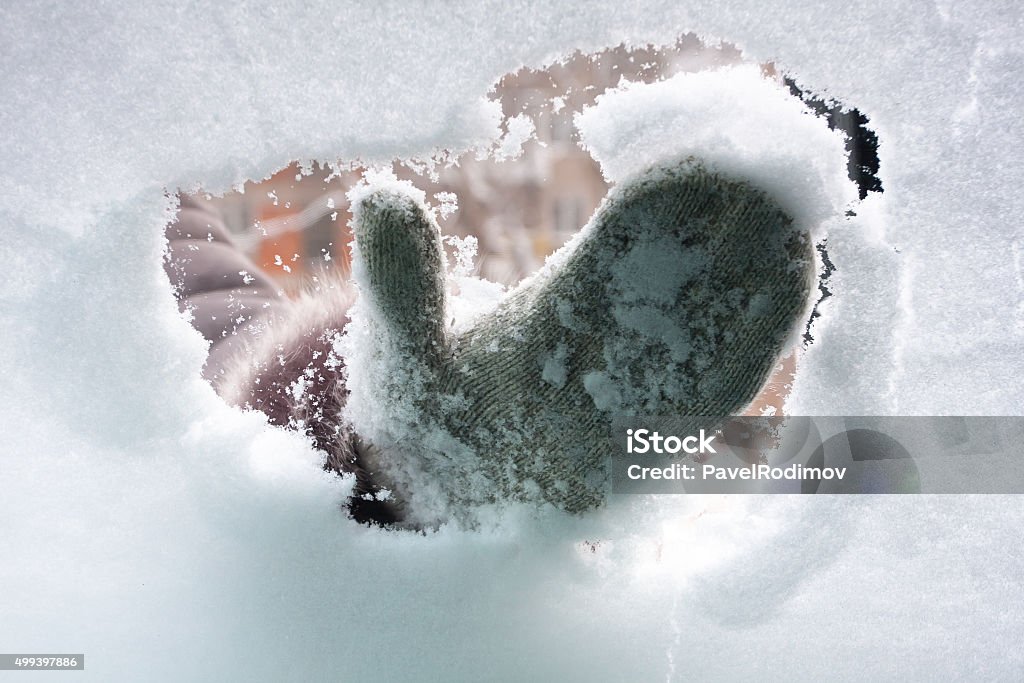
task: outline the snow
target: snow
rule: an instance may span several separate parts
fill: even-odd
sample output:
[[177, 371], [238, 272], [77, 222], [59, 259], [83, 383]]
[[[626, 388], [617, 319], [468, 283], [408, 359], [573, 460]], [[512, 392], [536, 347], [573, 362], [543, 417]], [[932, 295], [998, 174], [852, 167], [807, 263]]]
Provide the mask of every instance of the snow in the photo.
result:
[[605, 177], [611, 182], [636, 174], [649, 166], [675, 158], [698, 157], [711, 169], [746, 180], [769, 193], [787, 213], [813, 233], [820, 234], [823, 222], [841, 213], [856, 200], [856, 190], [848, 178], [841, 134], [829, 130], [824, 120], [815, 116], [782, 86], [764, 78], [755, 64], [682, 74], [654, 84], [625, 84], [622, 88], [599, 96], [597, 104], [574, 118], [585, 147], [600, 164]]
[[551, 354], [543, 360], [542, 367], [542, 380], [550, 383], [559, 388], [564, 386], [567, 378], [567, 371], [565, 363], [567, 357], [568, 349], [565, 344], [559, 343]]
[[[736, 43], [752, 61], [771, 62], [807, 88], [861, 109], [879, 136], [883, 195], [868, 196], [850, 220], [828, 227], [828, 251], [837, 268], [788, 407], [796, 414], [1017, 414], [1023, 404], [1021, 216], [1021, 12], [1018, 6], [915, 2], [646, 2], [581, 6], [463, 3], [443, 12], [432, 6], [317, 3], [221, 4], [195, 9], [159, 4], [9, 4], [0, 9], [0, 157], [0, 260], [7, 270], [0, 300], [0, 345], [6, 352], [0, 398], [6, 410], [0, 454], [0, 583], [4, 588], [0, 638], [7, 652], [86, 652], [85, 680], [363, 679], [751, 679], [763, 671], [797, 680], [1019, 678], [1024, 662], [1016, 643], [1024, 623], [1019, 566], [1024, 505], [1017, 497], [737, 498], [621, 497], [585, 518], [514, 508], [476, 532], [447, 527], [431, 534], [389, 533], [348, 523], [338, 510], [351, 484], [320, 472], [319, 457], [304, 440], [225, 406], [199, 377], [205, 343], [178, 314], [159, 263], [175, 186], [220, 192], [278, 170], [295, 158], [371, 162], [490, 147], [501, 137], [500, 109], [484, 96], [498, 77], [525, 64], [539, 67], [577, 48], [587, 52], [622, 42], [667, 44], [687, 30]], [[651, 112], [651, 125], [675, 125], [668, 112]], [[806, 209], [833, 208], [826, 192]], [[809, 189], [831, 177], [816, 168]]]
[[458, 209], [458, 200], [456, 195], [451, 192], [440, 192], [435, 194], [434, 197], [438, 202], [438, 213], [441, 218], [445, 219], [454, 214]]
[[522, 114], [507, 120], [507, 132], [500, 140], [494, 155], [497, 160], [509, 160], [518, 158], [522, 153], [524, 144], [535, 135], [535, 127], [533, 121], [529, 116]]

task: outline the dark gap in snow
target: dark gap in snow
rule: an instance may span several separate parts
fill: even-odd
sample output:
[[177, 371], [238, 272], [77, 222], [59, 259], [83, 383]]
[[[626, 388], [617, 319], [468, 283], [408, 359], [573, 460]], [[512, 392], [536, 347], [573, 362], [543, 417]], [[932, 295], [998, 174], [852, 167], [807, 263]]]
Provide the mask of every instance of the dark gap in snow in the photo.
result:
[[815, 247], [822, 260], [823, 266], [823, 271], [819, 279], [818, 288], [820, 295], [813, 308], [810, 316], [808, 319], [803, 336], [803, 340], [806, 346], [814, 342], [814, 338], [810, 331], [813, 323], [816, 318], [820, 317], [819, 306], [833, 294], [828, 286], [829, 281], [833, 273], [837, 270], [830, 258], [827, 251], [827, 238], [817, 243]]
[[800, 98], [812, 111], [826, 119], [830, 128], [844, 131], [847, 136], [846, 147], [848, 155], [848, 168], [849, 178], [857, 184], [860, 200], [864, 200], [869, 192], [883, 192], [882, 184], [878, 176], [880, 164], [878, 153], [878, 138], [876, 133], [867, 126], [869, 119], [857, 109], [807, 93], [797, 86], [793, 78], [785, 77], [784, 81], [794, 95]]

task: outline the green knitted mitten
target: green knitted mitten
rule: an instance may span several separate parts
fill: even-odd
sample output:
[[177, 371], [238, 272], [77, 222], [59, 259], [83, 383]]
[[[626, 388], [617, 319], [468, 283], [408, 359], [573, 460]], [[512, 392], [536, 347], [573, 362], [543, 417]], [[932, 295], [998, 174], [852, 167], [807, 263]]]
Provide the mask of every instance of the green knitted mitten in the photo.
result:
[[371, 444], [372, 466], [394, 486], [414, 519], [438, 519], [482, 503], [508, 499], [545, 501], [572, 513], [598, 506], [607, 492], [612, 417], [632, 415], [725, 416], [743, 409], [759, 391], [806, 307], [815, 272], [811, 241], [766, 194], [745, 183], [711, 171], [693, 158], [671, 166], [653, 168], [614, 189], [584, 229], [537, 273], [508, 294], [499, 306], [462, 334], [451, 334], [446, 315], [445, 272], [440, 232], [430, 212], [415, 197], [395, 188], [369, 189], [355, 204], [355, 267], [362, 298], [354, 318], [363, 329], [362, 342], [374, 346], [361, 375], [349, 377], [351, 420], [360, 437]]

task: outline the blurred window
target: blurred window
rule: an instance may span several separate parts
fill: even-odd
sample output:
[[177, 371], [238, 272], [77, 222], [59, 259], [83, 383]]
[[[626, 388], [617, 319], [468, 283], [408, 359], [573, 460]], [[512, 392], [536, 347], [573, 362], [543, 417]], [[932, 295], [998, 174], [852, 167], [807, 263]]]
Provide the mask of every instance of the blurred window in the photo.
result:
[[582, 226], [583, 202], [577, 197], [561, 197], [556, 199], [553, 205], [554, 217], [553, 222], [556, 234], [563, 239], [574, 233]]
[[552, 116], [551, 131], [551, 138], [553, 142], [570, 144], [573, 140], [574, 126], [572, 119], [572, 113], [562, 110]]

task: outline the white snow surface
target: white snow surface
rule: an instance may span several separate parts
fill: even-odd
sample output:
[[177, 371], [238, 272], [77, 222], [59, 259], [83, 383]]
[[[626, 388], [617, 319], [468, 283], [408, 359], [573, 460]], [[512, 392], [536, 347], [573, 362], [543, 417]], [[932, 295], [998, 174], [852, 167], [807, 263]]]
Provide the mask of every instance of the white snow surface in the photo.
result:
[[676, 158], [696, 157], [713, 170], [745, 180], [768, 192], [804, 229], [819, 237], [826, 221], [841, 215], [857, 198], [856, 188], [848, 178], [842, 134], [830, 131], [824, 119], [816, 116], [783, 86], [766, 79], [755, 64], [681, 74], [654, 84], [630, 83], [598, 97], [598, 103], [574, 118], [586, 148], [599, 163], [606, 178], [613, 182], [638, 173], [650, 166]]
[[[883, 193], [857, 205], [857, 217], [828, 229], [829, 256], [837, 267], [788, 409], [795, 414], [1017, 414], [1024, 403], [1021, 247], [1021, 150], [1022, 11], [1013, 3], [958, 5], [947, 2], [729, 2], [467, 3], [326, 3], [305, 1], [267, 4], [6, 3], [0, 10], [0, 259], [6, 271], [0, 302], [0, 347], [6, 351], [0, 393], [6, 411], [0, 450], [0, 644], [5, 652], [85, 652], [84, 680], [751, 680], [771, 676], [796, 680], [1021, 679], [1024, 588], [1019, 580], [1024, 501], [1000, 496], [821, 498], [622, 497], [585, 518], [515, 507], [475, 532], [446, 527], [425, 537], [353, 525], [338, 510], [350, 484], [319, 471], [320, 458], [304, 439], [225, 406], [199, 377], [204, 343], [177, 311], [159, 261], [174, 187], [225, 191], [247, 179], [266, 177], [295, 158], [371, 162], [492, 146], [500, 135], [500, 110], [485, 94], [500, 76], [523, 65], [542, 66], [573, 50], [593, 51], [622, 42], [667, 44], [686, 31], [737, 44], [753, 61], [772, 62], [806, 88], [860, 108], [879, 136]], [[65, 672], [33, 677], [66, 680]]]

